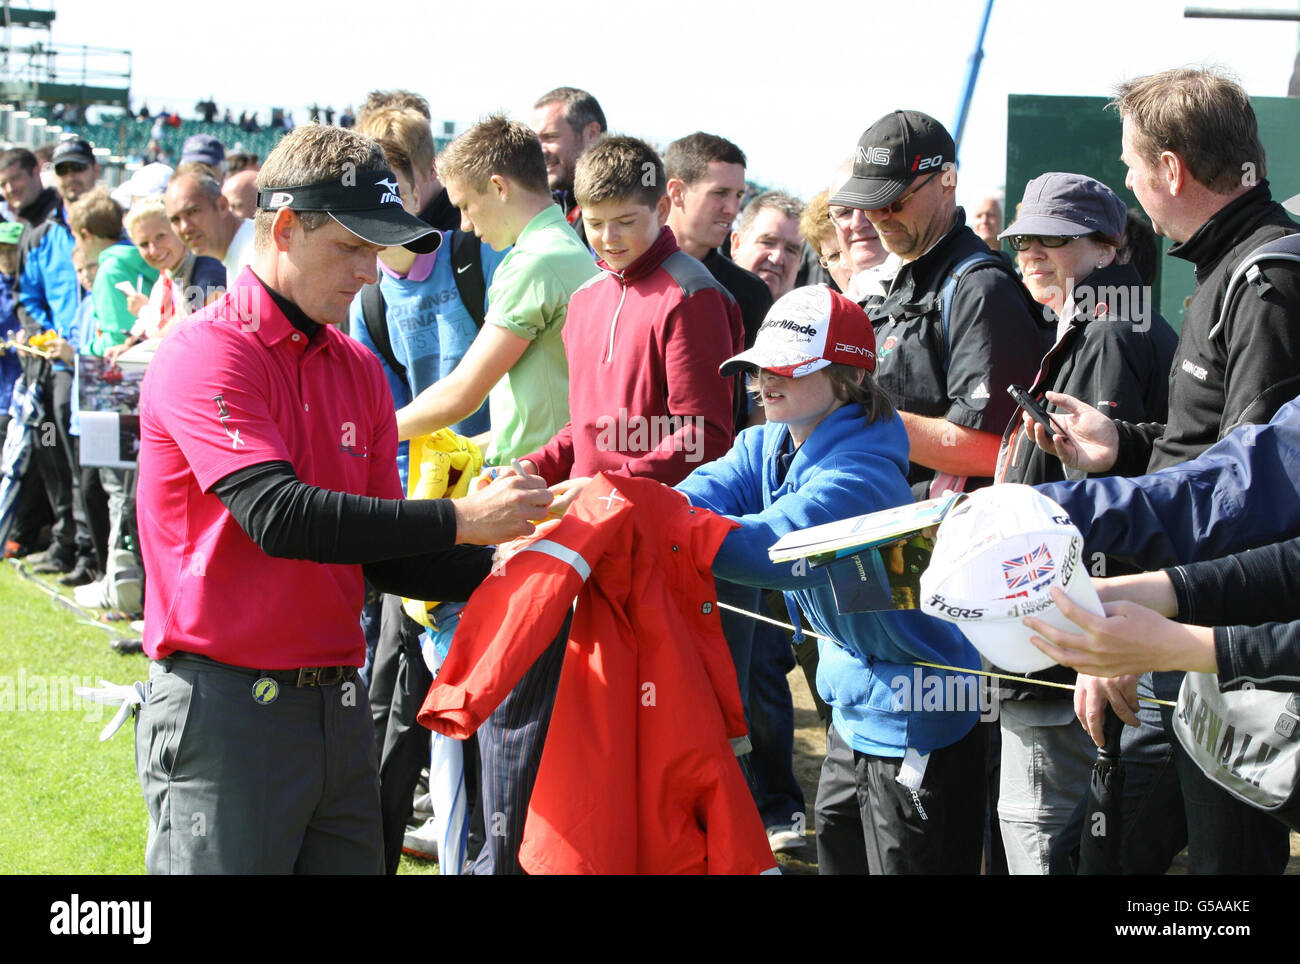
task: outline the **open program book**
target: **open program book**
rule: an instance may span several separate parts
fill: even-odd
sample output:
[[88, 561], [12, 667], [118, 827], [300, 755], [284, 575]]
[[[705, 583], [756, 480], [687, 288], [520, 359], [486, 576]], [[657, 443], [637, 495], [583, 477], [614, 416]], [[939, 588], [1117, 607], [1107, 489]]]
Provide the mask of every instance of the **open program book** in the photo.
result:
[[788, 533], [767, 550], [772, 561], [825, 568], [841, 613], [919, 608], [920, 599], [919, 577], [929, 564], [938, 527], [950, 510], [966, 497], [959, 493]]

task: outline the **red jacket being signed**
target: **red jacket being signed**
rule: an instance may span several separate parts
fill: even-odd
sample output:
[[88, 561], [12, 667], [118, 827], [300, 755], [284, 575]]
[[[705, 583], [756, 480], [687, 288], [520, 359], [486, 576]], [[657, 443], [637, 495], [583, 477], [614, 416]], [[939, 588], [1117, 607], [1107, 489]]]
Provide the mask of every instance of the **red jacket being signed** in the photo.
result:
[[721, 630], [710, 563], [732, 523], [706, 510], [692, 508], [679, 494], [655, 481], [597, 476], [563, 519], [516, 543], [499, 573], [485, 580], [467, 604], [448, 657], [419, 714], [420, 722], [436, 731], [464, 739], [498, 705], [559, 630], [574, 595], [578, 601], [542, 760], [531, 800], [519, 861], [530, 874], [758, 873], [775, 867], [763, 826], [730, 743], [747, 732], [734, 667]]

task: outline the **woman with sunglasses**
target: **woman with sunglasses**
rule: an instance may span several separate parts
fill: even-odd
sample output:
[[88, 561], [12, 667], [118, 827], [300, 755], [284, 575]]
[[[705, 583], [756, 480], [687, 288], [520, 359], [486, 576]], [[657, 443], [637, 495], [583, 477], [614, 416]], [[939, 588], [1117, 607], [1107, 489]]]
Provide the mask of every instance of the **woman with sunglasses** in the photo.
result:
[[[1067, 173], [1047, 173], [1028, 182], [1014, 222], [999, 235], [1014, 251], [1026, 288], [1056, 326], [1056, 341], [1043, 360], [1029, 392], [1042, 405], [1047, 391], [1067, 393], [1088, 400], [1112, 417], [1138, 422], [1163, 420], [1167, 410], [1168, 378], [1178, 337], [1152, 305], [1153, 287], [1144, 284], [1133, 265], [1119, 263], [1117, 248], [1123, 239], [1128, 214], [1123, 203], [1110, 188], [1089, 176]], [[1033, 484], [1081, 476], [1038, 447], [1023, 430], [1024, 412], [1018, 412], [1006, 429], [999, 458], [997, 480]]]
[[[1062, 392], [1088, 401], [1113, 417], [1135, 422], [1165, 421], [1168, 397], [1168, 380], [1178, 336], [1152, 306], [1152, 292], [1131, 264], [1120, 264], [1116, 251], [1124, 236], [1128, 211], [1110, 188], [1093, 178], [1071, 173], [1047, 173], [1028, 182], [1014, 222], [998, 236], [1009, 241], [1028, 291], [1057, 326], [1057, 337], [1028, 392], [1046, 409], [1045, 392]], [[999, 815], [1011, 873], [1046, 874], [1049, 854], [1088, 786], [1096, 748], [1076, 719], [1068, 689], [1001, 682], [1002, 753]], [[998, 459], [996, 481], [1035, 484], [1082, 476], [1039, 448], [1026, 430], [1026, 414], [1018, 411], [1005, 431]], [[1110, 576], [1129, 571], [1103, 558], [1087, 560], [1093, 575]], [[1075, 673], [1061, 666], [1034, 676], [1053, 682], [1074, 683]]]

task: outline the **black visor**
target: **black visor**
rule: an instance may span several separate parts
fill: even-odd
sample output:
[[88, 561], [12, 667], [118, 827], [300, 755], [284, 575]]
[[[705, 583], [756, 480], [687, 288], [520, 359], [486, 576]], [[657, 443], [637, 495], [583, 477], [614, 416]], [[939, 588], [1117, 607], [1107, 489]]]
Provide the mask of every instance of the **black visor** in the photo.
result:
[[285, 207], [297, 211], [320, 211], [329, 213], [331, 217], [349, 231], [367, 242], [387, 247], [402, 246], [417, 253], [427, 253], [437, 250], [441, 242], [441, 233], [403, 209], [396, 177], [387, 169], [358, 172], [328, 181], [293, 187], [261, 189], [258, 194], [258, 206], [260, 210], [275, 211]]

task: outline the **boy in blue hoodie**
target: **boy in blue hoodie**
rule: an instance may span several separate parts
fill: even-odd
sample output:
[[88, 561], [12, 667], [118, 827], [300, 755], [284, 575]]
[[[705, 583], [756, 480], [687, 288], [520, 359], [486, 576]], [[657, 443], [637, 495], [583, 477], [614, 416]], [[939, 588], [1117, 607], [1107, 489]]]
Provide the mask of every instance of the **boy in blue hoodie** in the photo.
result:
[[[792, 613], [801, 610], [816, 632], [834, 641], [819, 640], [818, 691], [833, 710], [815, 810], [819, 867], [821, 873], [979, 873], [983, 836], [983, 732], [977, 728], [977, 689], [970, 675], [912, 666], [918, 661], [977, 669], [979, 656], [958, 629], [916, 611], [839, 614], [825, 570], [769, 563], [767, 548], [788, 532], [912, 502], [907, 480], [909, 448], [904, 424], [870, 375], [875, 366], [874, 332], [865, 312], [845, 297], [819, 286], [798, 289], [778, 300], [766, 317], [752, 349], [728, 360], [720, 368], [724, 377], [746, 366], [756, 371], [749, 385], [765, 409], [767, 424], [745, 430], [725, 457], [700, 467], [677, 487], [695, 503], [741, 523], [724, 542], [714, 561], [715, 575], [738, 583], [785, 590]], [[926, 680], [918, 692], [914, 686], [918, 672]]]

